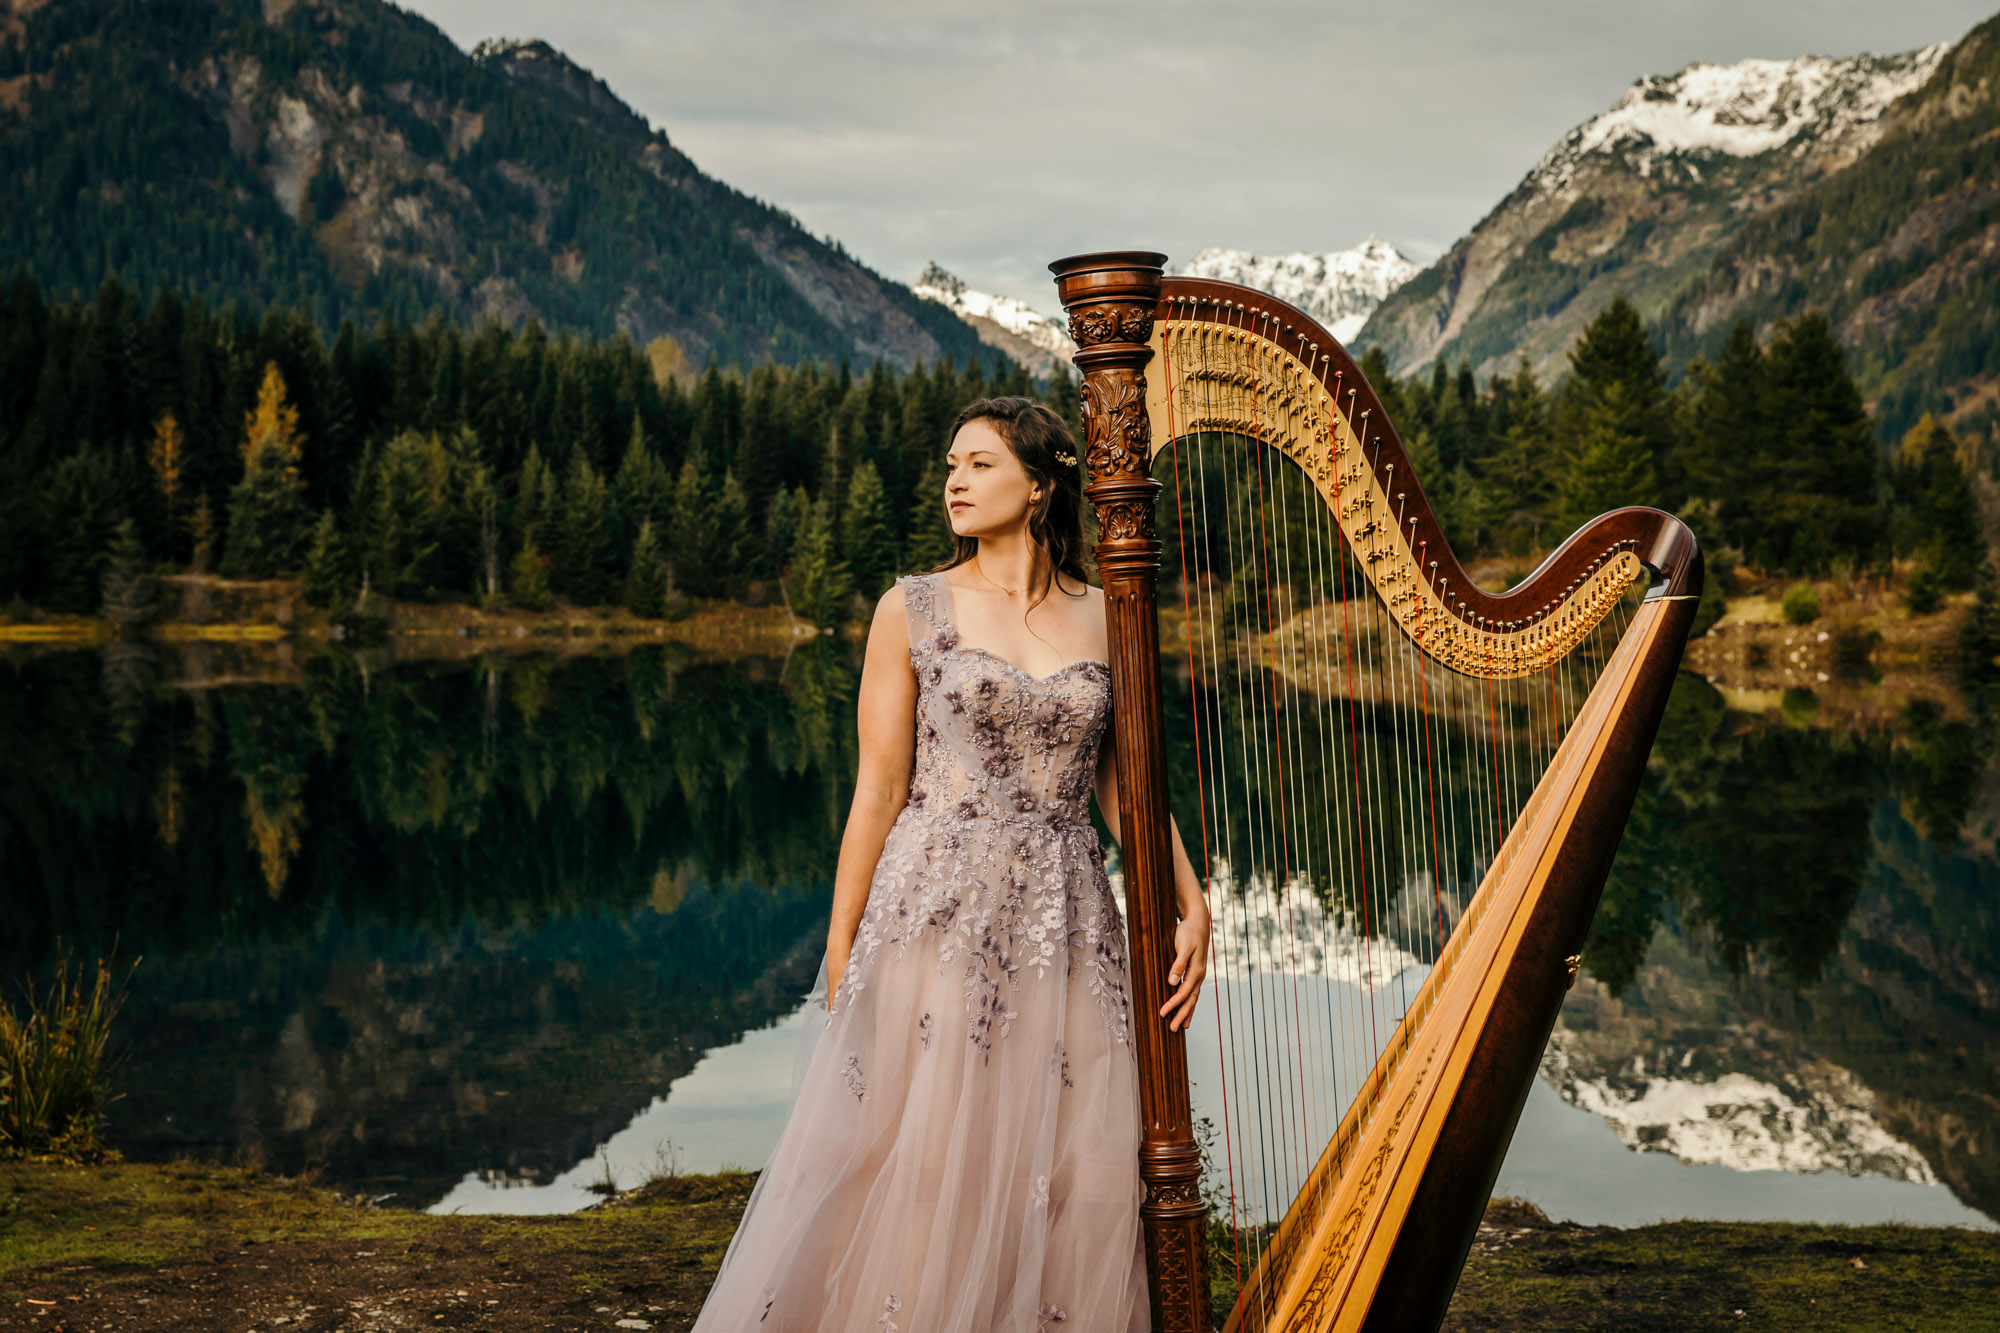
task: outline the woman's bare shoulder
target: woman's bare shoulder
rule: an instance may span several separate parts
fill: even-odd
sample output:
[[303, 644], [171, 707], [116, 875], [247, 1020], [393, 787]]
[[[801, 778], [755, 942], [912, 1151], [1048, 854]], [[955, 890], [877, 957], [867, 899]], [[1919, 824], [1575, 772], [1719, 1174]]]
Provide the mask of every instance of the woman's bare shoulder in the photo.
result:
[[1081, 585], [1089, 622], [1108, 637], [1108, 628], [1105, 596], [1101, 587], [1085, 583]]
[[878, 599], [871, 623], [871, 638], [877, 630], [907, 636], [907, 623], [904, 579], [898, 578]]

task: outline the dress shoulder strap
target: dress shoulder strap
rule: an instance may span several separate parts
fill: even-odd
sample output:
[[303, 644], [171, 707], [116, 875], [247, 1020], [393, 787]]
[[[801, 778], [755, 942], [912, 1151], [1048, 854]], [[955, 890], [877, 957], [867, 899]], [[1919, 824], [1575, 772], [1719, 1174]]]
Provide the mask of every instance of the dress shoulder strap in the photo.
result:
[[945, 595], [940, 592], [941, 575], [934, 573], [899, 576], [898, 583], [903, 587], [910, 651], [919, 657], [928, 656], [931, 652], [948, 649], [956, 640]]

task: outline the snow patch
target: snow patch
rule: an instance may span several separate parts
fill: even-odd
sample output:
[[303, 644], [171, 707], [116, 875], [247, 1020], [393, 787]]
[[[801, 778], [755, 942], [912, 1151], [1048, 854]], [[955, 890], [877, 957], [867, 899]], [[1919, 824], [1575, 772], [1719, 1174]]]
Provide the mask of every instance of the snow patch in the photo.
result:
[[1803, 1175], [1831, 1170], [1852, 1176], [1881, 1176], [1926, 1185], [1938, 1183], [1928, 1163], [1915, 1148], [1890, 1134], [1872, 1116], [1873, 1095], [1847, 1071], [1831, 1065], [1789, 1072], [1785, 1087], [1732, 1071], [1705, 1079], [1646, 1069], [1643, 1056], [1616, 1072], [1589, 1068], [1574, 1034], [1559, 1021], [1542, 1062], [1541, 1075], [1570, 1105], [1603, 1117], [1624, 1144], [1637, 1151], [1665, 1152], [1690, 1165], [1718, 1164], [1744, 1172], [1774, 1170]]
[[[1217, 873], [1206, 891], [1213, 915], [1211, 954], [1218, 977], [1237, 980], [1253, 974], [1329, 978], [1372, 994], [1390, 985], [1422, 961], [1389, 937], [1357, 931], [1351, 916], [1328, 911], [1308, 880], [1294, 876], [1279, 887], [1267, 876], [1255, 875], [1239, 887], [1230, 883], [1228, 865], [1217, 858]], [[1411, 888], [1421, 897], [1421, 884]]]
[[1018, 298], [982, 292], [971, 288], [959, 278], [932, 261], [925, 269], [911, 289], [916, 296], [942, 304], [964, 319], [987, 319], [1035, 347], [1067, 359], [1077, 348], [1063, 324], [1036, 311]]
[[1791, 146], [1794, 152], [1826, 147], [1858, 131], [1872, 129], [1895, 100], [1921, 86], [1937, 69], [1951, 45], [1941, 42], [1917, 51], [1888, 56], [1866, 54], [1843, 60], [1811, 56], [1791, 60], [1747, 59], [1726, 66], [1697, 62], [1670, 76], [1654, 75], [1637, 80], [1612, 109], [1572, 130], [1528, 175], [1530, 184], [1553, 189], [1566, 184], [1582, 161], [1594, 155], [1625, 154], [1642, 174], [1650, 174], [1665, 157], [1710, 154], [1747, 158]]
[[1387, 242], [1373, 233], [1359, 245], [1349, 250], [1320, 253], [1299, 252], [1283, 255], [1259, 255], [1247, 251], [1216, 248], [1204, 249], [1179, 271], [1182, 275], [1228, 281], [1255, 288], [1292, 304], [1323, 324], [1338, 342], [1346, 343], [1359, 333], [1367, 319], [1389, 294], [1422, 270]]

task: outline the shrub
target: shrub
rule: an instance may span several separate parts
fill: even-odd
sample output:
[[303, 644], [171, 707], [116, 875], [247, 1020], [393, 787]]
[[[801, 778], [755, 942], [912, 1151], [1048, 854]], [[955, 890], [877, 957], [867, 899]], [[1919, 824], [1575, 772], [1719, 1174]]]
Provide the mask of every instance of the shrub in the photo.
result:
[[1946, 583], [1927, 560], [1920, 561], [1904, 593], [1906, 607], [1914, 614], [1929, 614], [1937, 610], [1942, 602]]
[[105, 1057], [111, 1026], [124, 1001], [123, 983], [114, 984], [110, 963], [99, 959], [94, 980], [88, 983], [66, 954], [59, 962], [43, 999], [27, 993], [21, 1011], [0, 1002], [0, 1157], [49, 1157], [66, 1161], [88, 1161], [108, 1156], [98, 1138], [102, 1114], [110, 1099], [104, 1087]]
[[1819, 616], [1820, 608], [1816, 593], [1810, 584], [1798, 583], [1788, 588], [1782, 597], [1781, 610], [1787, 623], [1798, 625], [1811, 623]]

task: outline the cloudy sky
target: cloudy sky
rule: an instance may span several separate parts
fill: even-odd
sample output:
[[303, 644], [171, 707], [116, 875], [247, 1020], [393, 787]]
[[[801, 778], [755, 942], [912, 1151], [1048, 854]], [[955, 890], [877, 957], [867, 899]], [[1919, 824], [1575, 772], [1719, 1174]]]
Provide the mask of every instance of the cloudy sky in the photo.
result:
[[1207, 244], [1274, 251], [1342, 249], [1377, 231], [1420, 262], [1433, 258], [1489, 211], [1563, 132], [1610, 106], [1636, 77], [1706, 61], [1900, 51], [1961, 37], [1997, 0], [1548, 0], [1544, 3], [1438, 0], [1370, 4], [1256, 0], [403, 0], [468, 48], [487, 37], [542, 37], [594, 71], [712, 175], [785, 208], [883, 273], [908, 282], [933, 258], [981, 289], [1010, 293], [1053, 311], [1046, 261], [1087, 249], [1148, 247], [1182, 259]]

